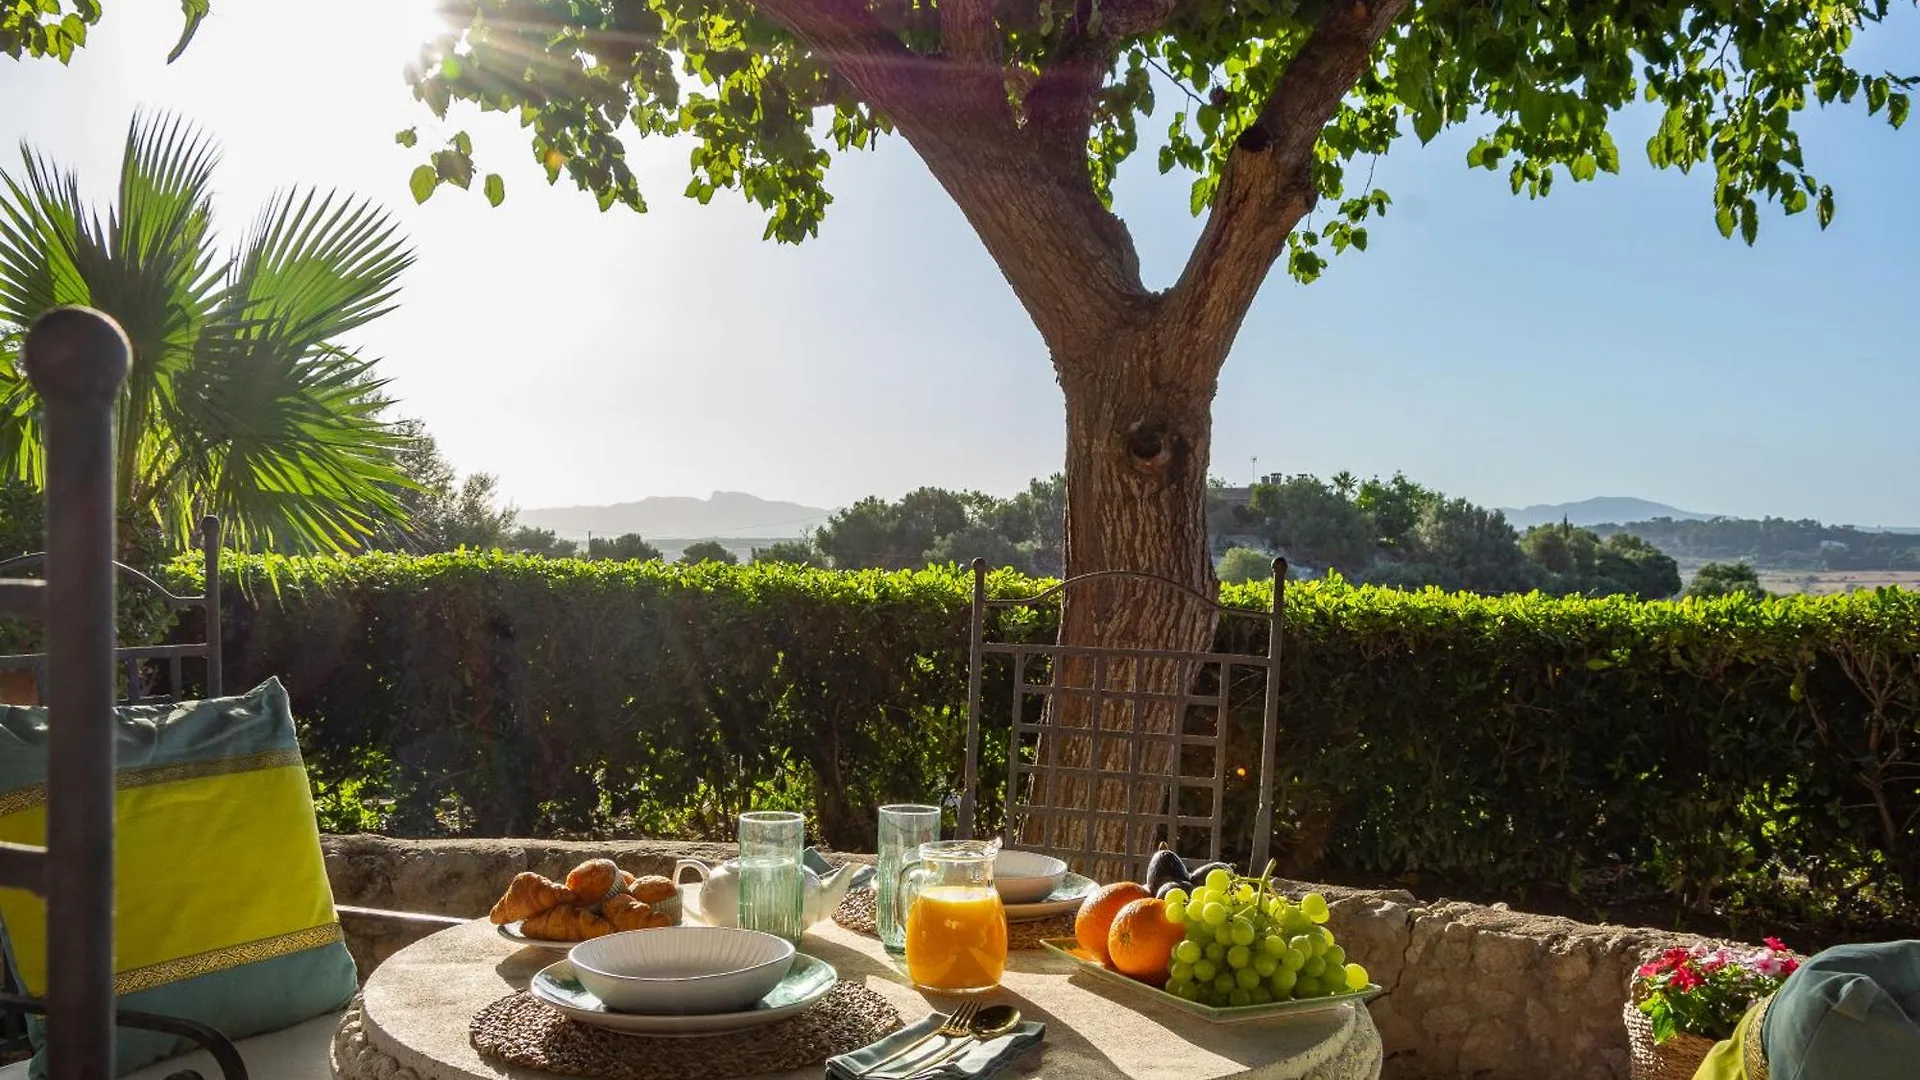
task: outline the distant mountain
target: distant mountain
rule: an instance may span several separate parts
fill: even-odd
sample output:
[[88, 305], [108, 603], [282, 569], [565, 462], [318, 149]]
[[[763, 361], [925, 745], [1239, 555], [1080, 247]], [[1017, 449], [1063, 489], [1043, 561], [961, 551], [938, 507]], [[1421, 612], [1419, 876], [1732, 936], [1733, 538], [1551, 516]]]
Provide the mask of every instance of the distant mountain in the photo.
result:
[[832, 511], [785, 501], [765, 500], [746, 493], [716, 492], [706, 499], [687, 497], [651, 497], [639, 501], [600, 506], [580, 506], [521, 510], [518, 520], [523, 524], [551, 530], [563, 538], [578, 540], [589, 534], [606, 537], [635, 532], [647, 538], [694, 538], [717, 537], [765, 539], [797, 537], [824, 523]]
[[1510, 525], [1522, 531], [1533, 526], [1568, 521], [1575, 526], [1586, 526], [1647, 521], [1663, 517], [1679, 520], [1698, 521], [1712, 519], [1713, 515], [1684, 510], [1660, 503], [1632, 497], [1597, 497], [1579, 501], [1556, 504], [1539, 504], [1522, 508], [1502, 508]]

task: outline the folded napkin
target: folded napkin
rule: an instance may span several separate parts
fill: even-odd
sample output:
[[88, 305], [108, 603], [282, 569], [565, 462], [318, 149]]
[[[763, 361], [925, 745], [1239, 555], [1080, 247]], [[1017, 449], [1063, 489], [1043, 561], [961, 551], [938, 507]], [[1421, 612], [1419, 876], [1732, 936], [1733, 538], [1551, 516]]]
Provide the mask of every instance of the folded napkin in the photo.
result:
[[[962, 1035], [968, 1044], [964, 1052], [934, 1069], [923, 1071], [925, 1062], [935, 1060], [954, 1047], [956, 1039], [933, 1038], [900, 1061], [893, 1062], [865, 1080], [892, 1080], [917, 1075], [926, 1080], [974, 1080], [991, 1076], [1041, 1042], [1045, 1033], [1045, 1024], [1028, 1021], [1003, 1036], [984, 1041]], [[939, 1027], [945, 1017], [935, 1014], [856, 1051], [828, 1059], [825, 1072], [829, 1080], [852, 1080], [863, 1070]]]

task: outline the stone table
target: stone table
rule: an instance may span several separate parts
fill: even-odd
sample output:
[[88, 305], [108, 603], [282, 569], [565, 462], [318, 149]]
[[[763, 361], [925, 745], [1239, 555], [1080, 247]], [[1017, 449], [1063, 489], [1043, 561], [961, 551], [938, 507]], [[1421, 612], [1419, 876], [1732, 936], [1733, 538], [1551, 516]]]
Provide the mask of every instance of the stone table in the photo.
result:
[[[1045, 1076], [1049, 1080], [1209, 1080], [1243, 1078], [1266, 1080], [1375, 1080], [1381, 1071], [1381, 1042], [1367, 1009], [1352, 1005], [1287, 1019], [1215, 1025], [1075, 972], [1071, 962], [1046, 951], [1012, 952], [1001, 988], [986, 999], [1014, 1003], [1027, 1018], [1047, 1023], [1043, 1045], [1000, 1075], [1007, 1077]], [[335, 1076], [341, 1080], [538, 1080], [549, 1075], [483, 1060], [469, 1045], [469, 1020], [483, 1007], [527, 985], [530, 977], [560, 954], [509, 944], [483, 919], [430, 935], [395, 954], [375, 970], [337, 1032], [332, 1053]], [[806, 934], [801, 950], [833, 964], [842, 980], [854, 981], [886, 997], [909, 1023], [935, 1010], [933, 1001], [914, 989], [876, 940], [827, 922]], [[780, 1075], [779, 1080], [818, 1080], [824, 1071], [818, 1066]]]

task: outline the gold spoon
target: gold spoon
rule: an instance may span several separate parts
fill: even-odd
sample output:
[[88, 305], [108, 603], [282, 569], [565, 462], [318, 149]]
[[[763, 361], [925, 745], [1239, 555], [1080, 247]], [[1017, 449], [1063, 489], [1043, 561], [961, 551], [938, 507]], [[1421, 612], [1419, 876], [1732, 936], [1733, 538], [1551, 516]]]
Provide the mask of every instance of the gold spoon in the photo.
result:
[[933, 1058], [917, 1066], [914, 1072], [901, 1080], [922, 1080], [938, 1069], [962, 1056], [974, 1041], [989, 1041], [1011, 1032], [1019, 1026], [1023, 1017], [1018, 1009], [1010, 1005], [995, 1005], [980, 1009], [968, 1025], [970, 1038], [959, 1041], [943, 1050]]

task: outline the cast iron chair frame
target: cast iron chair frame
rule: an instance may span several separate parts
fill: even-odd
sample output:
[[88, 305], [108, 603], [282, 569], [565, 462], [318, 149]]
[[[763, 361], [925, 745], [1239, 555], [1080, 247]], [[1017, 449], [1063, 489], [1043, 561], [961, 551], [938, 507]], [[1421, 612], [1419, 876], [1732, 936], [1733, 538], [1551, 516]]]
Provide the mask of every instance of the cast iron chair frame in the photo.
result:
[[[223, 693], [219, 520], [209, 515], [201, 523], [206, 586], [199, 597], [176, 596], [150, 577], [114, 560], [113, 430], [119, 389], [129, 369], [130, 346], [114, 320], [90, 308], [59, 308], [35, 321], [25, 340], [25, 370], [43, 404], [46, 445], [46, 552], [0, 561], [0, 572], [43, 562], [46, 580], [0, 579], [0, 615], [42, 619], [46, 628], [46, 653], [0, 656], [0, 669], [30, 667], [36, 673], [36, 697], [48, 707], [47, 847], [0, 842], [0, 884], [39, 892], [62, 917], [48, 926], [48, 992], [45, 1000], [0, 992], [0, 1015], [46, 1014], [48, 1073], [56, 1080], [113, 1076], [115, 1024], [184, 1036], [208, 1051], [228, 1080], [247, 1080], [247, 1068], [237, 1048], [223, 1033], [199, 1021], [117, 1009], [113, 974], [113, 895], [115, 726], [107, 721], [116, 700], [114, 664], [126, 663], [132, 704], [172, 701], [185, 692], [181, 660], [198, 655], [206, 660], [205, 697]], [[175, 612], [197, 607], [204, 612], [204, 642], [117, 648], [114, 584], [122, 576], [152, 590]], [[465, 921], [448, 916], [334, 905], [336, 913], [441, 930]], [[166, 659], [173, 696], [140, 695], [142, 662]], [[186, 1069], [169, 1080], [199, 1075]]]
[[[202, 527], [210, 555], [208, 588], [201, 598], [176, 597], [150, 579], [115, 562], [114, 422], [118, 393], [129, 369], [130, 347], [120, 328], [107, 316], [86, 308], [60, 308], [36, 320], [26, 336], [23, 366], [42, 402], [46, 447], [46, 544], [44, 581], [0, 580], [0, 614], [41, 618], [46, 628], [46, 654], [17, 657], [36, 671], [36, 695], [48, 705], [47, 846], [0, 843], [0, 883], [41, 893], [61, 917], [48, 926], [49, 990], [44, 1001], [15, 994], [0, 996], [0, 1012], [46, 1014], [48, 1072], [57, 1080], [113, 1076], [115, 1023], [186, 1036], [209, 1050], [229, 1080], [245, 1080], [248, 1071], [231, 1041], [205, 1024], [116, 1009], [113, 978], [114, 726], [109, 721], [115, 701], [115, 578], [124, 571], [156, 588], [176, 609], [200, 605], [207, 613], [209, 631], [205, 645], [130, 650], [131, 691], [137, 694], [141, 659], [169, 657], [178, 692], [179, 660], [199, 648], [208, 661], [208, 686], [217, 692], [220, 677], [216, 522]], [[7, 561], [16, 566], [36, 558], [29, 556]]]
[[[221, 528], [218, 516], [208, 515], [200, 523], [201, 549], [204, 562], [204, 588], [199, 596], [178, 596], [147, 574], [118, 561], [112, 563], [113, 572], [120, 579], [157, 597], [174, 613], [194, 609], [203, 611], [205, 634], [202, 642], [117, 647], [112, 651], [116, 662], [125, 665], [127, 696], [123, 704], [136, 705], [175, 702], [184, 699], [186, 684], [182, 660], [197, 657], [205, 661], [204, 698], [218, 697], [224, 693], [221, 648]], [[36, 677], [36, 704], [44, 704], [48, 653], [0, 655], [0, 670], [33, 670]], [[141, 695], [143, 662], [167, 660], [169, 693]], [[0, 578], [44, 564], [48, 553], [38, 552], [0, 560]]]
[[[1016, 845], [1021, 820], [1058, 824], [1079, 818], [1085, 839], [1077, 849], [1025, 842], [1018, 846], [1053, 854], [1083, 869], [1103, 860], [1132, 865], [1152, 852], [1100, 850], [1094, 844], [1099, 821], [1121, 821], [1123, 845], [1158, 828], [1164, 843], [1177, 849], [1181, 828], [1207, 828], [1210, 860], [1220, 859], [1225, 821], [1225, 775], [1231, 723], [1230, 690], [1236, 669], [1263, 672], [1265, 681], [1256, 809], [1249, 839], [1256, 864], [1270, 847], [1275, 759], [1279, 722], [1279, 677], [1284, 625], [1285, 559], [1273, 560], [1273, 607], [1269, 612], [1227, 607], [1181, 583], [1133, 571], [1101, 571], [1068, 578], [1037, 594], [999, 600], [987, 597], [985, 560], [973, 560], [965, 762], [957, 824], [960, 837], [973, 838], [978, 802], [982, 688], [987, 655], [1011, 656], [1014, 668], [1003, 843]], [[1095, 581], [1133, 580], [1182, 593], [1212, 608], [1219, 618], [1257, 618], [1269, 623], [1266, 654], [1100, 647], [988, 640], [987, 619], [992, 610], [1037, 606]], [[1104, 685], [1111, 662], [1172, 661], [1195, 677], [1208, 666], [1218, 666], [1220, 678], [1214, 694], [1175, 693], [1132, 686], [1117, 688]], [[1124, 812], [1097, 809], [1100, 782], [1117, 780], [1129, 788], [1141, 782], [1165, 785], [1167, 798], [1159, 813], [1142, 813], [1129, 796]], [[1088, 807], [1062, 807], [1043, 800], [1039, 792], [1057, 793], [1058, 780], [1069, 775], [1088, 781]], [[1059, 725], [1058, 701], [1067, 697], [1089, 698], [1095, 722], [1088, 728]], [[1143, 743], [1171, 744], [1174, 759], [1171, 774], [1141, 772]], [[1063, 736], [1090, 740], [1090, 762], [1085, 768], [1059, 765], [1057, 751]], [[1103, 729], [1097, 717], [1108, 702], [1132, 703], [1134, 724], [1130, 730]], [[1181, 769], [1182, 750], [1189, 746], [1211, 747], [1213, 760], [1209, 776], [1188, 776]], [[1173, 706], [1174, 728], [1171, 732], [1142, 731], [1140, 721], [1149, 703]], [[1091, 686], [1062, 686], [1060, 675], [1068, 657], [1091, 660], [1094, 675]], [[1192, 788], [1210, 792], [1212, 812], [1204, 817], [1180, 813], [1180, 792]], [[1215, 709], [1217, 718], [1211, 736], [1186, 731], [1187, 711], [1195, 706]], [[1102, 768], [1102, 743], [1115, 739], [1128, 743], [1127, 768]], [[1051, 677], [1044, 685], [1026, 682], [1027, 665], [1037, 657], [1050, 661]], [[1037, 738], [1047, 760], [1024, 760], [1019, 748], [1027, 735]], [[1032, 723], [1024, 719], [1027, 697], [1042, 698], [1041, 720]]]

